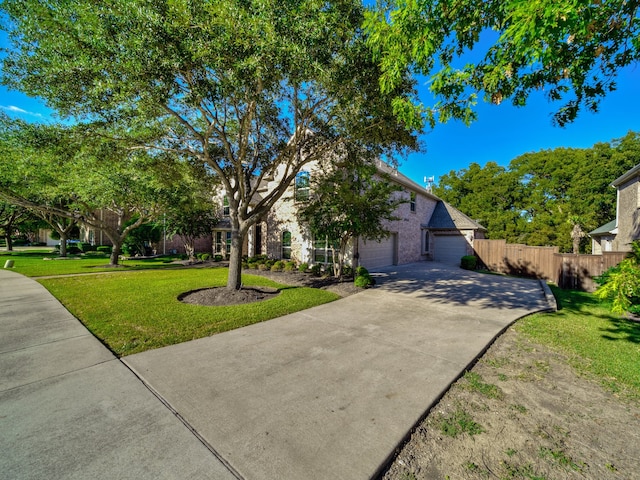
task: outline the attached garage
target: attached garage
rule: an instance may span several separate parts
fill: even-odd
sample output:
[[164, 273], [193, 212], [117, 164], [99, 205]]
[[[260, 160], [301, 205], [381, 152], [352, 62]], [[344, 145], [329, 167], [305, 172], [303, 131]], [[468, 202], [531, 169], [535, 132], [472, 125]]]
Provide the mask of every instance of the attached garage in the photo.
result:
[[379, 242], [371, 240], [365, 242], [360, 240], [359, 249], [359, 264], [370, 270], [373, 269], [393, 265], [397, 263], [397, 256], [396, 252], [397, 238], [397, 234], [391, 234], [389, 237]]
[[468, 250], [468, 243], [464, 235], [456, 234], [452, 235], [435, 235], [434, 256], [434, 260], [440, 262], [447, 264], [460, 266], [461, 258], [467, 254]]

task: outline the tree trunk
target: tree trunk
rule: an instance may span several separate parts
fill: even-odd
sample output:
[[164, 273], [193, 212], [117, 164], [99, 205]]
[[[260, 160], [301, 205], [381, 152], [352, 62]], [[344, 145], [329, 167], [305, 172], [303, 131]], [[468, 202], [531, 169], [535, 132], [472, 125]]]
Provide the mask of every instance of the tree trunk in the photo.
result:
[[60, 235], [60, 257], [67, 257], [67, 241], [68, 237], [66, 231], [62, 231], [58, 232]]
[[122, 242], [120, 241], [116, 241], [113, 239], [111, 239], [113, 244], [112, 251], [110, 257], [110, 266], [114, 267], [119, 265], [119, 257], [121, 252]]
[[242, 257], [242, 248], [244, 237], [241, 231], [232, 228], [231, 235], [231, 250], [230, 255], [227, 288], [233, 290], [240, 290], [242, 285], [241, 271]]
[[13, 251], [13, 246], [12, 239], [10, 233], [7, 233], [5, 236], [6, 247], [6, 251]]

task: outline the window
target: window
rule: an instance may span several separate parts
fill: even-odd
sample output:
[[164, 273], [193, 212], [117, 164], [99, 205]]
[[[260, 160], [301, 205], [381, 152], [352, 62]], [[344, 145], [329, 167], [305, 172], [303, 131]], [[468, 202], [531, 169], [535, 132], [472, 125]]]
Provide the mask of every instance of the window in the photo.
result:
[[423, 230], [423, 253], [426, 254], [430, 253], [430, 232], [427, 230]]
[[231, 232], [225, 232], [226, 234], [226, 240], [225, 244], [226, 248], [226, 255], [230, 255], [231, 251]]
[[299, 201], [303, 202], [309, 200], [310, 190], [310, 173], [305, 171], [297, 173], [295, 181], [295, 193], [294, 195], [295, 201]]
[[228, 232], [217, 231], [215, 234], [215, 253], [225, 255], [230, 255], [231, 249], [231, 232], [227, 231]]
[[415, 213], [416, 211], [416, 193], [414, 192], [410, 192], [410, 211]]
[[223, 201], [223, 216], [228, 216], [230, 215], [229, 200], [227, 196], [224, 196]]
[[337, 242], [332, 242], [325, 238], [320, 239], [314, 239], [313, 244], [313, 263], [332, 264], [333, 262], [333, 258], [332, 243], [335, 250]]
[[286, 260], [290, 260], [291, 258], [291, 232], [285, 230], [282, 234], [282, 251], [281, 253], [282, 259]]
[[215, 235], [215, 253], [222, 254], [223, 252], [223, 232], [218, 231]]

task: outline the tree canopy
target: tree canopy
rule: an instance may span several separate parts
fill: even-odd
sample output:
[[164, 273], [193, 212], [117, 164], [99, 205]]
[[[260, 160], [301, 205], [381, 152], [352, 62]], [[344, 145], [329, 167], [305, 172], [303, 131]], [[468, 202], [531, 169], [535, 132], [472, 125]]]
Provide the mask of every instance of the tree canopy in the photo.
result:
[[436, 98], [435, 105], [424, 105], [408, 97], [397, 97], [396, 110], [402, 119], [413, 124], [444, 122], [454, 117], [469, 122], [475, 118], [474, 106], [480, 97], [494, 105], [509, 100], [516, 106], [524, 106], [532, 91], [544, 91], [549, 100], [562, 103], [554, 115], [555, 122], [562, 125], [575, 119], [581, 109], [596, 111], [600, 100], [616, 87], [616, 75], [618, 70], [640, 59], [640, 24], [638, 16], [639, 0], [594, 0], [586, 1], [564, 0], [441, 0], [380, 0], [377, 9], [367, 15], [366, 28], [370, 35], [370, 44], [382, 65], [381, 88], [386, 92], [403, 79], [407, 71], [427, 76], [430, 90]]
[[[213, 172], [219, 179], [229, 201], [232, 238], [228, 288], [240, 288], [241, 249], [246, 233], [281, 197], [304, 164], [327, 156], [339, 142], [352, 142], [382, 152], [416, 147], [415, 137], [395, 117], [389, 104], [392, 96], [412, 94], [412, 84], [405, 78], [381, 95], [376, 82], [381, 72], [371, 56], [362, 31], [363, 7], [357, 0], [315, 1], [291, 0], [105, 0], [99, 3], [89, 0], [68, 1], [6, 0], [1, 4], [6, 15], [12, 47], [4, 61], [3, 82], [28, 94], [37, 95], [62, 114], [117, 124], [122, 135], [137, 132], [133, 141], [148, 148], [171, 152]], [[272, 190], [256, 195], [262, 180], [277, 173], [280, 180]]]
[[[488, 238], [501, 238], [511, 242], [532, 245], [547, 245], [558, 246], [562, 252], [571, 252], [573, 248], [572, 232], [577, 224], [586, 233], [616, 218], [616, 194], [610, 183], [637, 164], [640, 158], [640, 134], [631, 132], [624, 137], [607, 143], [599, 143], [588, 149], [560, 148], [524, 154], [512, 160], [506, 169], [490, 161], [483, 167], [474, 163], [465, 169], [442, 176], [434, 193], [479, 221], [488, 228]], [[589, 250], [588, 238], [581, 237], [581, 251]]]
[[0, 196], [11, 203], [30, 209], [50, 224], [61, 237], [61, 254], [64, 255], [67, 234], [79, 223], [103, 231], [114, 245], [110, 263], [117, 265], [121, 246], [129, 231], [146, 222], [154, 219], [188, 189], [189, 167], [166, 154], [152, 155], [143, 150], [126, 148], [118, 142], [88, 133], [85, 126], [70, 126], [32, 124], [2, 116], [0, 120]]

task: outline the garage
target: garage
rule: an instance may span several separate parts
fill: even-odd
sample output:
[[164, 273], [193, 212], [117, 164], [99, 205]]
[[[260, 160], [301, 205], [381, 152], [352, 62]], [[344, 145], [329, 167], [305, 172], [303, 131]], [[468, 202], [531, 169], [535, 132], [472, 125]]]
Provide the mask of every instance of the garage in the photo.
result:
[[457, 234], [455, 235], [436, 235], [435, 237], [434, 260], [440, 262], [452, 265], [460, 266], [461, 260], [462, 257], [468, 254], [468, 244], [465, 236]]
[[360, 241], [359, 248], [359, 264], [370, 270], [396, 264], [396, 241], [397, 235], [392, 233], [389, 237], [380, 241], [369, 240], [365, 243], [364, 241]]

